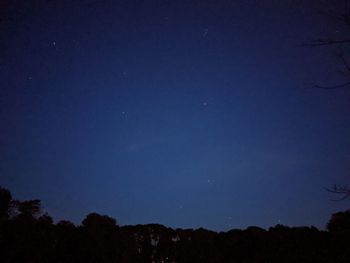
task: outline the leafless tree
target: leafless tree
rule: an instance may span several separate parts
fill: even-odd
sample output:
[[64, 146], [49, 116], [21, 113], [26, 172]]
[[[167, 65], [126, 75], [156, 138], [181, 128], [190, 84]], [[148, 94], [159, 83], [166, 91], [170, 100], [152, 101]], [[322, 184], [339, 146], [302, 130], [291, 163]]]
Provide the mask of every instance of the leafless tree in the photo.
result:
[[328, 6], [324, 6], [319, 10], [320, 14], [324, 16], [337, 23], [340, 27], [344, 29], [342, 34], [338, 34], [334, 37], [330, 37], [318, 38], [303, 44], [306, 47], [329, 48], [331, 47], [336, 49], [336, 56], [342, 66], [341, 72], [345, 77], [346, 81], [332, 85], [327, 86], [321, 85], [313, 85], [314, 88], [324, 89], [331, 90], [329, 89], [350, 88], [350, 0], [336, 0], [334, 1], [326, 1], [333, 3], [328, 3]]
[[[345, 75], [345, 81], [331, 85], [314, 85], [313, 88], [332, 90], [342, 88], [346, 88], [350, 89], [350, 0], [335, 0], [333, 1], [319, 1], [325, 3], [327, 2], [328, 6], [324, 6], [319, 10], [320, 14], [337, 23], [342, 30], [342, 34], [338, 34], [332, 37], [327, 37], [315, 39], [304, 44], [305, 47], [322, 48], [336, 48], [336, 56], [342, 68], [341, 72], [344, 77]], [[324, 189], [338, 197], [330, 200], [335, 201], [340, 201], [350, 197], [350, 187], [334, 185], [335, 186]]]

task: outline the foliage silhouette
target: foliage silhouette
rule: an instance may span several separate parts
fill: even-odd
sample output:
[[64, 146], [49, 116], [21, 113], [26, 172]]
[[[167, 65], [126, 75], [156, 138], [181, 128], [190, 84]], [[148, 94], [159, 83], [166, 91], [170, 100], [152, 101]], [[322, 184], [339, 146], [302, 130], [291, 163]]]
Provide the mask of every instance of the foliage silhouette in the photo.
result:
[[249, 227], [244, 230], [233, 230], [218, 233], [201, 228], [197, 229], [173, 229], [157, 224], [153, 224], [129, 226], [118, 226], [116, 220], [108, 216], [90, 212], [78, 227], [68, 221], [59, 221], [56, 225], [47, 213], [41, 214], [40, 200], [21, 201], [13, 200], [10, 191], [0, 187], [1, 218], [0, 223], [0, 262], [8, 263], [13, 262], [51, 262], [55, 263], [70, 262], [86, 263], [101, 262], [148, 262], [204, 262], [217, 263], [226, 262], [230, 263], [293, 262], [338, 262], [343, 263], [350, 262], [350, 251], [348, 247], [350, 240], [350, 211], [340, 212], [333, 215], [327, 225], [328, 231], [321, 231], [313, 227], [289, 227], [281, 225], [277, 225], [266, 230], [255, 226]]
[[11, 193], [7, 189], [0, 187], [0, 220], [3, 219], [7, 219], [9, 216], [9, 211], [11, 203], [12, 197]]
[[346, 210], [348, 211], [338, 212], [334, 214], [333, 214], [330, 220], [327, 225], [327, 228], [329, 232], [336, 233], [350, 234], [350, 210]]

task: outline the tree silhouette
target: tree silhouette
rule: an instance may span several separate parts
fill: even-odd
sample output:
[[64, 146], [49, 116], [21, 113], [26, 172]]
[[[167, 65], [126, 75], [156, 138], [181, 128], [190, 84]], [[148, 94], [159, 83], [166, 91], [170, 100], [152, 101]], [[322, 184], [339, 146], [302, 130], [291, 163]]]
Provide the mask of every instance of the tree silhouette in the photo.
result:
[[332, 215], [331, 219], [330, 220], [327, 225], [328, 232], [329, 231], [333, 233], [343, 233], [350, 234], [350, 210], [349, 210], [342, 212], [338, 212]]
[[[349, 32], [350, 26], [350, 0], [343, 0], [336, 3], [321, 10], [321, 14], [322, 14], [331, 19], [335, 22], [341, 27], [346, 29], [347, 34], [339, 36], [339, 34], [332, 37], [326, 37], [315, 39], [307, 43], [303, 46], [326, 48], [331, 48], [335, 49], [337, 57], [342, 67], [341, 73], [345, 76], [347, 80], [342, 82], [331, 85], [314, 85], [313, 87], [321, 89], [332, 89], [345, 88], [350, 88], [350, 67], [349, 58], [350, 36]], [[333, 8], [336, 6], [337, 8]]]
[[0, 187], [0, 220], [2, 219], [6, 219], [8, 218], [10, 213], [10, 209], [12, 198], [10, 191], [4, 188]]
[[100, 231], [98, 230], [113, 231], [117, 226], [117, 224], [115, 219], [110, 217], [106, 215], [102, 215], [95, 213], [91, 213], [86, 216], [86, 217], [82, 222], [82, 226], [88, 228], [89, 230]]
[[[308, 43], [304, 44], [304, 46], [312, 47], [327, 48], [331, 48], [335, 49], [337, 58], [342, 67], [341, 73], [345, 77], [345, 81], [331, 85], [315, 85], [312, 87], [320, 89], [331, 90], [342, 88], [346, 88], [350, 89], [350, 36], [349, 32], [350, 28], [350, 0], [337, 1], [337, 2], [331, 6], [322, 9], [321, 13], [335, 22], [341, 27], [346, 29], [346, 34], [336, 35], [332, 37], [325, 37], [316, 39]], [[338, 197], [330, 200], [334, 201], [340, 201], [346, 199], [350, 197], [350, 188], [341, 186], [334, 185], [333, 187], [329, 188], [324, 188], [329, 192], [337, 196]]]
[[[311, 263], [315, 262], [326, 263], [350, 263], [350, 251], [348, 247], [350, 240], [350, 210], [334, 214], [328, 223], [327, 227], [328, 231], [321, 231], [313, 227], [289, 227], [281, 225], [277, 225], [266, 230], [258, 227], [249, 227], [244, 230], [234, 230], [219, 233], [201, 228], [195, 230], [191, 229], [172, 229], [159, 224], [153, 224], [129, 226], [118, 226], [115, 219], [106, 215], [91, 213], [86, 216], [79, 227], [66, 220], [54, 224], [52, 219], [47, 213], [41, 214], [40, 200], [19, 201], [13, 201], [11, 194], [8, 190], [0, 188], [0, 201], [4, 215], [0, 223], [0, 262], [8, 263], [13, 262], [44, 263], [110, 263], [151, 262], [158, 263], [162, 262], [191, 263], [195, 262], [208, 263], [278, 263], [282, 262], [289, 263], [300, 262]], [[18, 212], [15, 216], [7, 216], [13, 208]]]
[[115, 219], [105, 215], [101, 215], [96, 213], [91, 213], [86, 216], [86, 218], [82, 221], [82, 225], [79, 229], [80, 239], [80, 252], [81, 256], [82, 254], [83, 262], [114, 262], [118, 260], [119, 253], [117, 237], [118, 237], [118, 228]]
[[15, 203], [19, 213], [19, 217], [28, 218], [35, 218], [41, 214], [41, 201], [39, 200], [30, 200], [26, 201], [16, 201]]

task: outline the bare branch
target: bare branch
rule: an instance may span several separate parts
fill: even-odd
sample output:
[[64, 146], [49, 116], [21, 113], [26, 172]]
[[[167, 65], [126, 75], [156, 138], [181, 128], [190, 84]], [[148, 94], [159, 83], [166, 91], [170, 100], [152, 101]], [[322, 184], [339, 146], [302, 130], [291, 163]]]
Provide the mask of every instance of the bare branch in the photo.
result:
[[301, 46], [305, 46], [314, 47], [321, 46], [337, 45], [344, 44], [348, 44], [350, 43], [350, 39], [332, 40], [334, 39], [319, 39], [311, 41], [311, 43], [306, 43]]
[[339, 201], [344, 200], [350, 197], [350, 189], [346, 187], [340, 187], [336, 185], [334, 185], [333, 188], [325, 188], [325, 190], [333, 194], [336, 194], [343, 195], [343, 196], [337, 199], [331, 199], [331, 201]]
[[340, 53], [338, 56], [341, 60], [344, 66], [349, 73], [350, 71], [350, 66], [343, 53]]
[[326, 86], [314, 85], [313, 88], [323, 89], [325, 90], [329, 90], [341, 88], [348, 86], [350, 86], [350, 82], [345, 82], [347, 83], [337, 84], [339, 85]]
[[347, 194], [342, 197], [337, 199], [330, 199], [330, 200], [335, 202], [344, 200], [350, 197], [350, 194]]
[[342, 7], [338, 8], [333, 8], [330, 6], [326, 6], [324, 5], [323, 7], [317, 8], [319, 14], [329, 18], [333, 21], [339, 22], [343, 24], [350, 25], [350, 5], [349, 1], [345, 0]]

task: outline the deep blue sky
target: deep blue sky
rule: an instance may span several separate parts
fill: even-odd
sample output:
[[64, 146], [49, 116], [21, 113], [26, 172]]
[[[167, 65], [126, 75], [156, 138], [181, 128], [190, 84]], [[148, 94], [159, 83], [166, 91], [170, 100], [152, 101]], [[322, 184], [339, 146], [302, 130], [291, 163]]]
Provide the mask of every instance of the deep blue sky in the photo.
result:
[[342, 33], [342, 29], [328, 19], [319, 15], [319, 1], [260, 1], [256, 0], [220, 1], [129, 1], [7, 1], [0, 7], [0, 184], [10, 189], [17, 199], [41, 198], [45, 210], [57, 220], [68, 219], [78, 224], [91, 211], [114, 216], [120, 224], [159, 223], [172, 227], [203, 227], [215, 230], [225, 230], [253, 225], [268, 227], [279, 223], [292, 226], [311, 225], [323, 228], [333, 212], [350, 207], [348, 202], [333, 203], [322, 187], [349, 183], [350, 157], [350, 90], [342, 89], [332, 92], [309, 88], [314, 84], [327, 84], [341, 81], [333, 50], [300, 47], [301, 43], [315, 38]]

